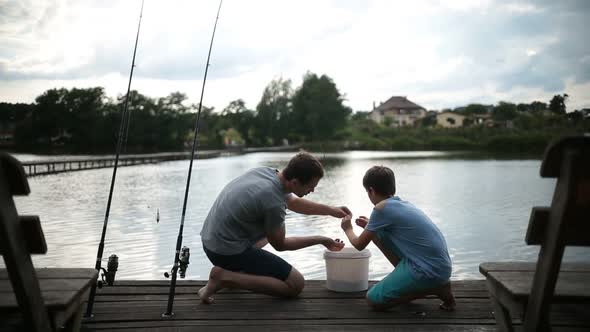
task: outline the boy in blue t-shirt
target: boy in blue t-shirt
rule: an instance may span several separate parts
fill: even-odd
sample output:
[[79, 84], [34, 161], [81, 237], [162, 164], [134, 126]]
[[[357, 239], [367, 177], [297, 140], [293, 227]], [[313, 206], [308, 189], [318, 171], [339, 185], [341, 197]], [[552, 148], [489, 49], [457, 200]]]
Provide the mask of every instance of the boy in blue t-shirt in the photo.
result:
[[351, 224], [351, 216], [343, 217], [341, 226], [353, 246], [358, 250], [363, 250], [372, 240], [395, 267], [393, 271], [367, 292], [367, 302], [373, 309], [382, 310], [429, 295], [436, 295], [443, 301], [439, 307], [444, 310], [454, 310], [455, 300], [451, 290], [450, 279], [452, 267], [446, 243], [442, 234], [433, 222], [420, 210], [410, 203], [402, 200], [395, 193], [395, 177], [392, 170], [383, 166], [374, 166], [367, 171], [363, 179], [363, 185], [371, 201], [375, 206], [369, 220], [363, 216], [356, 219], [356, 224], [364, 229], [360, 236], [356, 237]]

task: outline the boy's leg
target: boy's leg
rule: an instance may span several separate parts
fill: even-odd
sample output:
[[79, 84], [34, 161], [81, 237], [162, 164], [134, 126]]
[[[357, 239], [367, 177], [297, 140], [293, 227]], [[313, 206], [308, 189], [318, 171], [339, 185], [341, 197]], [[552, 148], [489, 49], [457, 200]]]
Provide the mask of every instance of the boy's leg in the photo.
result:
[[384, 243], [384, 241], [379, 232], [376, 234], [378, 235], [373, 238], [373, 242], [380, 250], [395, 268], [399, 263], [400, 259], [398, 255], [394, 252], [387, 246]]
[[409, 272], [406, 259], [399, 260], [400, 261], [392, 272], [375, 285], [367, 292], [366, 297], [367, 302], [370, 307], [375, 310], [383, 310], [399, 304], [411, 301], [414, 299], [416, 294], [409, 294], [408, 290], [413, 286], [414, 281]]
[[423, 298], [429, 295], [435, 295], [440, 298], [443, 302], [439, 307], [444, 310], [453, 310], [455, 306], [455, 300], [451, 291], [450, 282], [443, 285], [430, 285], [429, 283], [415, 280], [412, 276], [407, 265], [407, 260], [403, 258], [392, 273], [391, 273], [367, 292], [366, 300], [370, 307], [376, 310], [384, 310], [403, 303], [407, 303], [419, 298]]
[[447, 311], [452, 311], [455, 309], [456, 305], [455, 299], [451, 291], [450, 282], [442, 286], [405, 295], [392, 299], [384, 303], [374, 303], [367, 295], [367, 302], [372, 309], [379, 311], [385, 310], [401, 304], [408, 303], [414, 300], [424, 298], [430, 295], [434, 295], [443, 301], [439, 306], [440, 309]]
[[456, 308], [456, 303], [454, 295], [453, 296], [450, 280], [449, 282], [445, 284], [441, 287], [435, 290], [435, 291], [434, 295], [439, 296], [437, 297], [444, 302], [439, 305], [440, 309], [448, 311], [452, 311]]

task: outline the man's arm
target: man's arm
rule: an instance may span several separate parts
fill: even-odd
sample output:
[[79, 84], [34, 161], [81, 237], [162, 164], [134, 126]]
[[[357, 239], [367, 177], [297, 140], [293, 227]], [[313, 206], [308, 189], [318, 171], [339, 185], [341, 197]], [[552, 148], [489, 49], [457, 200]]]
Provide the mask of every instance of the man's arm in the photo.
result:
[[268, 241], [275, 250], [279, 251], [296, 250], [319, 244], [324, 245], [328, 249], [334, 251], [340, 250], [345, 244], [324, 236], [289, 237], [285, 237], [285, 225], [283, 224], [275, 230], [267, 233], [267, 237]]
[[351, 215], [350, 211], [346, 206], [338, 207], [330, 206], [318, 203], [302, 198], [298, 197], [294, 195], [290, 195], [288, 199], [287, 204], [289, 210], [299, 213], [309, 215], [329, 215], [338, 218], [342, 218], [347, 215]]

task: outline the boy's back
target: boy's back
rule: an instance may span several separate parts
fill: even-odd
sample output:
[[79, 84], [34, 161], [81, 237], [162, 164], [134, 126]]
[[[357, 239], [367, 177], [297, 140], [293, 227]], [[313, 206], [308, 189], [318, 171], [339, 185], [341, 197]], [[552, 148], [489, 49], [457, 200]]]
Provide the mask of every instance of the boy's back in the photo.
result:
[[410, 270], [414, 277], [419, 280], [446, 281], [450, 279], [452, 267], [445, 239], [436, 225], [420, 210], [410, 203], [396, 196], [385, 200], [376, 205], [372, 213], [366, 230], [377, 233], [385, 245], [400, 258], [404, 257], [408, 259]]

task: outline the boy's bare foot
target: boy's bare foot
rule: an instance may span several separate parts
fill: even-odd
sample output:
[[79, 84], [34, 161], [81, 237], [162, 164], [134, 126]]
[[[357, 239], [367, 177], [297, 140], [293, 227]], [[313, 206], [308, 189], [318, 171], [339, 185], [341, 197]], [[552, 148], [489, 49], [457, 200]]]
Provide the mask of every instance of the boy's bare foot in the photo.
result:
[[209, 279], [207, 285], [203, 287], [198, 290], [198, 295], [200, 299], [203, 304], [214, 304], [214, 298], [212, 297], [221, 287], [221, 278], [224, 270], [220, 267], [214, 266], [210, 272]]
[[440, 310], [450, 311], [454, 311], [456, 306], [456, 302], [453, 294], [452, 293], [451, 286], [450, 282], [440, 288], [437, 295], [443, 302], [439, 305]]

